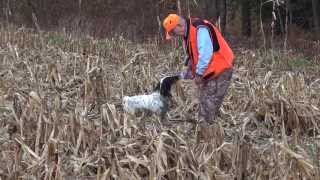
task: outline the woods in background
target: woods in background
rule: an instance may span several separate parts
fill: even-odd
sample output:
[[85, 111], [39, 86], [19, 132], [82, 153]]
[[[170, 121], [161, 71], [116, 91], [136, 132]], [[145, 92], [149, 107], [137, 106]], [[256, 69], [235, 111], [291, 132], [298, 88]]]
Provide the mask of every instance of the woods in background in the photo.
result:
[[55, 30], [59, 31], [64, 30], [68, 32], [83, 35], [89, 35], [97, 37], [104, 37], [116, 35], [122, 35], [133, 40], [143, 39], [147, 37], [152, 37], [160, 33], [161, 29], [159, 21], [166, 15], [171, 12], [178, 12], [185, 16], [202, 17], [217, 22], [224, 33], [232, 35], [250, 37], [263, 34], [262, 29], [266, 34], [271, 36], [271, 31], [276, 35], [283, 35], [287, 33], [298, 31], [306, 36], [307, 38], [315, 40], [319, 39], [320, 29], [320, 9], [318, 0], [233, 0], [139, 0], [134, 1], [116, 0], [26, 0], [3, 0], [0, 4], [0, 18], [2, 22], [14, 23], [20, 26], [34, 27], [37, 23], [42, 30]]

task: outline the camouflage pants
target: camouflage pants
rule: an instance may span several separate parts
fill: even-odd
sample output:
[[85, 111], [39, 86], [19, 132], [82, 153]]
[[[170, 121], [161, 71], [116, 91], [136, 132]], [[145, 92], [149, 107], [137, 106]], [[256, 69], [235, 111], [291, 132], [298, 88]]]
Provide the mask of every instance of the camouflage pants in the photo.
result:
[[200, 125], [201, 124], [213, 124], [214, 120], [218, 113], [223, 100], [229, 86], [232, 75], [233, 70], [229, 69], [224, 72], [217, 77], [209, 79], [205, 81], [198, 86], [199, 90], [199, 112], [198, 116]]

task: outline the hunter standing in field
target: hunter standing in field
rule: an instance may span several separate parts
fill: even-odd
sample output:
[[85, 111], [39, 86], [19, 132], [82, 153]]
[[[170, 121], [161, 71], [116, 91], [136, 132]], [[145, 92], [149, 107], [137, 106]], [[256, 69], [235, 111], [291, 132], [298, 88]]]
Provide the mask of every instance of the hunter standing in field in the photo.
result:
[[196, 18], [184, 18], [176, 14], [170, 14], [163, 20], [163, 26], [166, 32], [166, 39], [168, 40], [175, 36], [181, 36], [184, 42], [184, 46], [188, 57], [185, 61], [185, 65], [188, 67], [186, 72], [181, 72], [181, 79], [193, 79], [199, 91], [199, 110], [198, 118], [200, 126], [199, 135], [207, 141], [213, 138], [212, 129], [211, 125], [215, 124], [215, 118], [223, 101], [231, 80], [234, 55], [231, 49], [217, 28], [207, 20], [203, 20]]

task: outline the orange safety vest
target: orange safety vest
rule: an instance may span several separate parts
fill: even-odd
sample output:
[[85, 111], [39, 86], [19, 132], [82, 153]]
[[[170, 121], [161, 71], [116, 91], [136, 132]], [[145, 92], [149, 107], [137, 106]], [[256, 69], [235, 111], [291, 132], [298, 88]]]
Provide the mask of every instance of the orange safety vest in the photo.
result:
[[187, 36], [184, 40], [185, 46], [188, 54], [191, 60], [191, 68], [193, 75], [195, 75], [199, 54], [197, 46], [197, 32], [199, 27], [204, 27], [208, 28], [211, 37], [211, 41], [213, 46], [213, 54], [208, 66], [203, 75], [204, 79], [205, 78], [213, 76], [214, 78], [226, 70], [232, 68], [233, 64], [234, 55], [231, 49], [217, 28], [212, 24], [208, 21], [195, 18], [190, 18], [187, 22]]

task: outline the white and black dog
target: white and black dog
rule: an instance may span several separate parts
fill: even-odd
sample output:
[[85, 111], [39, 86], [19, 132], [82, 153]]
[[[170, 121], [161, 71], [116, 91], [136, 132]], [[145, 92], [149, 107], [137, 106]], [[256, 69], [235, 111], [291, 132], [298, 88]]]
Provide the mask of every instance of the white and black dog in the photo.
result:
[[171, 92], [171, 88], [173, 84], [177, 82], [180, 78], [179, 74], [174, 76], [167, 76], [161, 79], [159, 83], [157, 85], [152, 93], [147, 95], [128, 96], [124, 96], [123, 99], [122, 103], [124, 111], [130, 114], [135, 114], [138, 112], [151, 112], [155, 113], [160, 116], [161, 120], [165, 117], [166, 113], [168, 110], [168, 102], [170, 97], [172, 97]]

